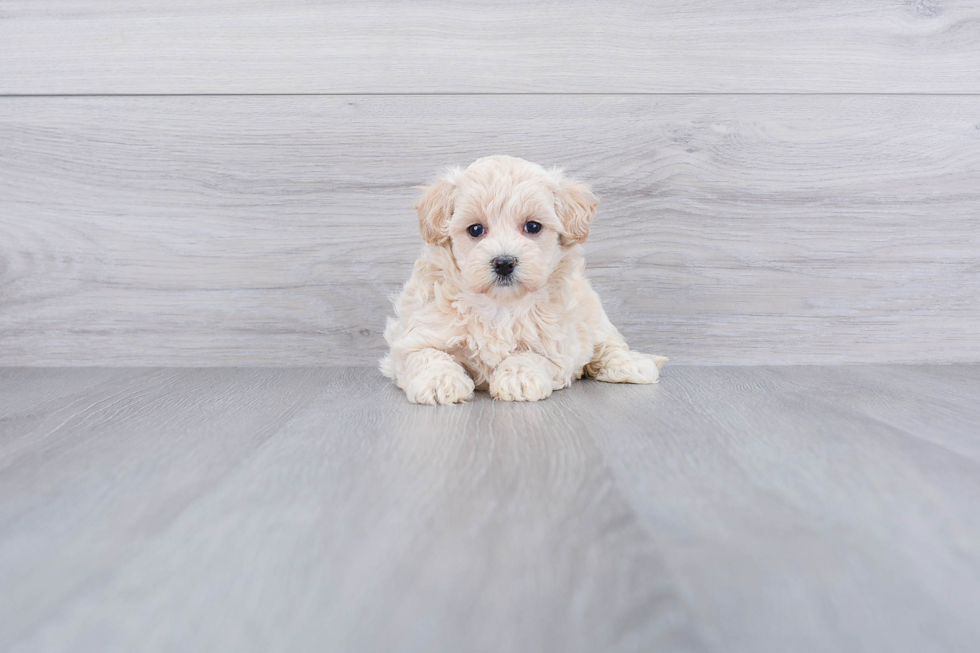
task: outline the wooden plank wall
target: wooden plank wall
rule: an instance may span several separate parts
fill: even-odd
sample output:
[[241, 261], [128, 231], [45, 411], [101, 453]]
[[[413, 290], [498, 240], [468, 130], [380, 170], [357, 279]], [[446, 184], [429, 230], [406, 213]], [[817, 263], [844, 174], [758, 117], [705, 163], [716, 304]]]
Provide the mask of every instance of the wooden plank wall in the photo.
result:
[[587, 251], [590, 273], [612, 317], [635, 346], [665, 353], [680, 364], [980, 361], [980, 47], [980, 2], [708, 2], [679, 6], [675, 3], [362, 3], [230, 0], [211, 2], [4, 2], [0, 17], [0, 365], [369, 365], [383, 352], [383, 317], [419, 249], [412, 190], [446, 164], [464, 164], [484, 154], [507, 153], [558, 166], [593, 184], [603, 201]]

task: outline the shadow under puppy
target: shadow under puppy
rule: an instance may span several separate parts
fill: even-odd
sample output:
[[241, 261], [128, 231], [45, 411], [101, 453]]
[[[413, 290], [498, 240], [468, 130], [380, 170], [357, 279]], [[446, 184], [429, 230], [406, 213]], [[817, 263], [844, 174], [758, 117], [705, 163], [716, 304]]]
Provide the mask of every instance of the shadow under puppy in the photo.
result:
[[381, 371], [403, 389], [410, 401], [423, 404], [447, 404], [468, 400], [476, 389], [487, 389], [496, 400], [539, 401], [586, 374], [600, 381], [623, 383], [656, 383], [665, 358], [632, 351], [608, 319], [597, 295], [585, 277], [582, 243], [586, 240], [598, 200], [587, 186], [564, 178], [559, 169], [548, 170], [517, 157], [493, 156], [477, 160], [466, 169], [454, 168], [428, 187], [416, 205], [425, 247], [395, 305], [397, 317], [388, 319], [384, 335], [391, 351], [381, 360]]

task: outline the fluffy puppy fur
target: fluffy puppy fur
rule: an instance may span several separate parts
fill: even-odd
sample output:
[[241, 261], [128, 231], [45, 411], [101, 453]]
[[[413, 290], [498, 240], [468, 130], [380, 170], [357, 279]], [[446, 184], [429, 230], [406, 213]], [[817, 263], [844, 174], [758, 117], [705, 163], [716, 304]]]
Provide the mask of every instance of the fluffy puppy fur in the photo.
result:
[[596, 294], [585, 277], [582, 243], [586, 240], [598, 201], [587, 186], [565, 178], [558, 169], [549, 170], [519, 158], [496, 156], [479, 159], [465, 169], [453, 168], [425, 189], [416, 206], [425, 247], [395, 305], [396, 318], [389, 318], [384, 334], [391, 351], [381, 360], [381, 371], [403, 389], [411, 403], [448, 404], [468, 400], [476, 389], [488, 389], [495, 400], [538, 401], [586, 374], [600, 381], [620, 383], [656, 383], [665, 358], [632, 351], [607, 317]]

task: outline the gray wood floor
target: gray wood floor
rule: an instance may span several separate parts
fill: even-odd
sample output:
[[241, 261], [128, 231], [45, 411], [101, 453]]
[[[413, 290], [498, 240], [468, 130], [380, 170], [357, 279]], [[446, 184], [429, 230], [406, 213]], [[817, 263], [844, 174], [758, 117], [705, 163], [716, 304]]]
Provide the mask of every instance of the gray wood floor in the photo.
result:
[[585, 381], [539, 405], [493, 403], [485, 394], [466, 405], [444, 408], [414, 407], [372, 369], [0, 369], [0, 649], [14, 651], [779, 651], [963, 651], [980, 649], [980, 365], [964, 366], [668, 367], [658, 387], [612, 386]]

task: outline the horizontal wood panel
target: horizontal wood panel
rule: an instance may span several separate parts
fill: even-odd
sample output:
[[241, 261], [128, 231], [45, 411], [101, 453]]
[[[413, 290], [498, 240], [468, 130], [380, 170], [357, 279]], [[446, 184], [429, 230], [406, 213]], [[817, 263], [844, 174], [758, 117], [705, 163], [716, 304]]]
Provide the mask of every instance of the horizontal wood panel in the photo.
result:
[[599, 0], [470, 2], [327, 2], [250, 0], [152, 2], [148, 0], [7, 0], [0, 8], [0, 94], [256, 93], [681, 92], [846, 92], [980, 93], [980, 5], [974, 0], [874, 0], [869, 2], [784, 0], [607, 3]]
[[565, 164], [570, 174], [593, 184], [603, 201], [587, 248], [590, 274], [612, 318], [635, 347], [669, 355], [676, 363], [977, 361], [980, 316], [980, 97], [619, 96], [403, 97], [342, 97], [5, 98], [0, 108], [0, 365], [274, 365], [371, 364], [383, 351], [383, 320], [421, 245], [411, 206], [419, 185], [447, 163], [465, 163], [488, 153], [509, 153], [546, 164]]

